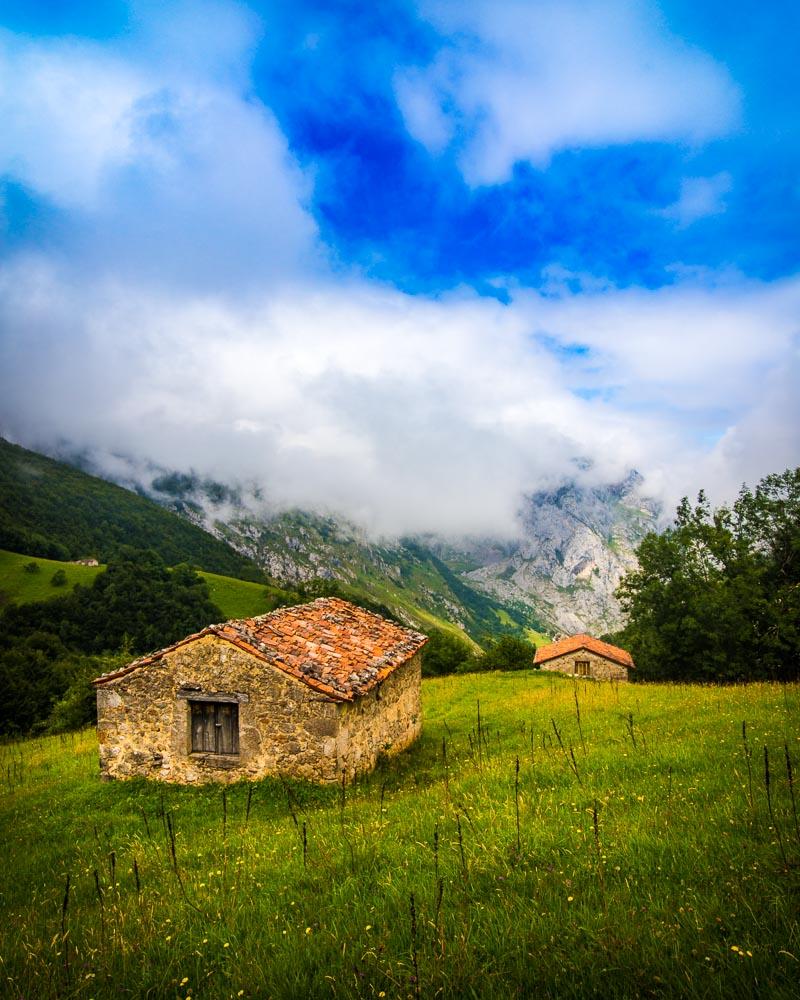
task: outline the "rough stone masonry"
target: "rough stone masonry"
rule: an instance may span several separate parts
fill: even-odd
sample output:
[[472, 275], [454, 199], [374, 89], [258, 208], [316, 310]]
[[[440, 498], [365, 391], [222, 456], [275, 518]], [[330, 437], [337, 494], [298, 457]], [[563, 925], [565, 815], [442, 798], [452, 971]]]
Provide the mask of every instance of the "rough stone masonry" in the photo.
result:
[[325, 597], [309, 604], [280, 610], [264, 616], [217, 625], [96, 680], [101, 777], [108, 779], [141, 776], [177, 783], [228, 782], [278, 774], [332, 783], [373, 769], [381, 753], [393, 754], [409, 746], [421, 732], [421, 650], [427, 637], [338, 599]]

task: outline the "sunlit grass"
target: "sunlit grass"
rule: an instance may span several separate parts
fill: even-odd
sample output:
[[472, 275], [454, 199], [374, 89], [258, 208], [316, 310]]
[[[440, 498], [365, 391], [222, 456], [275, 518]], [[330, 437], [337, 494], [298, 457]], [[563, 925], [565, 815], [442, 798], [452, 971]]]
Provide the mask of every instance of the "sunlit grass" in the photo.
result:
[[[67, 594], [79, 583], [89, 587], [97, 575], [104, 570], [105, 566], [92, 567], [0, 550], [0, 591], [9, 603], [22, 603], [45, 600]], [[54, 587], [51, 582], [52, 577], [59, 570], [63, 570], [66, 578], [66, 583], [59, 587]], [[35, 572], [27, 572], [25, 567], [34, 562], [39, 569]]]
[[[368, 779], [345, 789], [276, 782], [191, 789], [140, 782], [100, 784], [93, 732], [0, 747], [4, 857], [0, 890], [0, 995], [27, 997], [195, 996], [200, 997], [409, 997], [610, 996], [795, 997], [800, 962], [798, 907], [800, 849], [785, 761], [785, 745], [796, 770], [800, 748], [800, 690], [776, 685], [711, 688], [597, 684], [531, 674], [470, 675], [424, 682], [425, 734], [414, 749], [385, 763]], [[765, 795], [764, 746], [770, 760], [773, 828]], [[417, 933], [412, 936], [411, 895]]]
[[237, 619], [253, 617], [266, 613], [275, 606], [276, 601], [285, 597], [285, 592], [262, 583], [254, 583], [212, 573], [201, 571], [200, 576], [206, 581], [211, 601], [221, 609], [226, 619]]

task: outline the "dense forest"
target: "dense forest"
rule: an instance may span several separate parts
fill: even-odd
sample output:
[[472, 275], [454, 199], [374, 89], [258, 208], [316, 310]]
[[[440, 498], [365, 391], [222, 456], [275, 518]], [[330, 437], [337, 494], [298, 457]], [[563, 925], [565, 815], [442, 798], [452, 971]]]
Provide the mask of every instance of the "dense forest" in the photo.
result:
[[612, 639], [632, 652], [640, 679], [697, 681], [788, 680], [800, 677], [800, 468], [765, 477], [753, 490], [744, 486], [734, 504], [713, 509], [702, 492], [693, 507], [685, 498], [678, 507], [674, 524], [661, 534], [648, 533], [637, 550], [639, 568], [625, 577], [618, 591], [629, 624]]
[[207, 532], [143, 497], [74, 468], [14, 445], [0, 438], [0, 548], [46, 558], [68, 560], [92, 555], [106, 563], [122, 545], [155, 550], [168, 566], [184, 562], [208, 571], [250, 580], [263, 581], [264, 575], [253, 562]]

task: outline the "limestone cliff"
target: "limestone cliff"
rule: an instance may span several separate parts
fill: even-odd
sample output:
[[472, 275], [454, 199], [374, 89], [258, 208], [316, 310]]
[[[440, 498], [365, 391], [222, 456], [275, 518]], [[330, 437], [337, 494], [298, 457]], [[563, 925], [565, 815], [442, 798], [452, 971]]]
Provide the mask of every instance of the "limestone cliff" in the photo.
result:
[[623, 574], [635, 565], [634, 549], [645, 533], [656, 528], [658, 504], [645, 496], [641, 477], [634, 471], [621, 483], [608, 486], [583, 487], [571, 482], [552, 492], [535, 493], [526, 499], [520, 516], [521, 532], [517, 542], [493, 547], [488, 542], [464, 546], [465, 554], [481, 564], [465, 574], [468, 580], [506, 603], [530, 606], [553, 631], [602, 633], [620, 624], [620, 608], [613, 594]]

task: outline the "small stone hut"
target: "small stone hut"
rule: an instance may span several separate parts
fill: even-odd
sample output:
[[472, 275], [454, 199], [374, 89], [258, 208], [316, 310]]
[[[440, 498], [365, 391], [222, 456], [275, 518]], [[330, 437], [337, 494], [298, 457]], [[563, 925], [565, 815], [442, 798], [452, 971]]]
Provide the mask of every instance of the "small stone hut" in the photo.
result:
[[543, 670], [563, 673], [575, 676], [606, 680], [616, 680], [627, 681], [630, 670], [635, 668], [630, 652], [595, 638], [585, 633], [566, 637], [537, 649], [533, 662]]
[[228, 782], [279, 774], [329, 783], [373, 770], [380, 753], [395, 753], [409, 746], [421, 732], [421, 651], [427, 637], [337, 598], [321, 598], [308, 604], [285, 608], [257, 617], [212, 625], [168, 647], [96, 679], [101, 777], [106, 779], [143, 776], [176, 783]]

